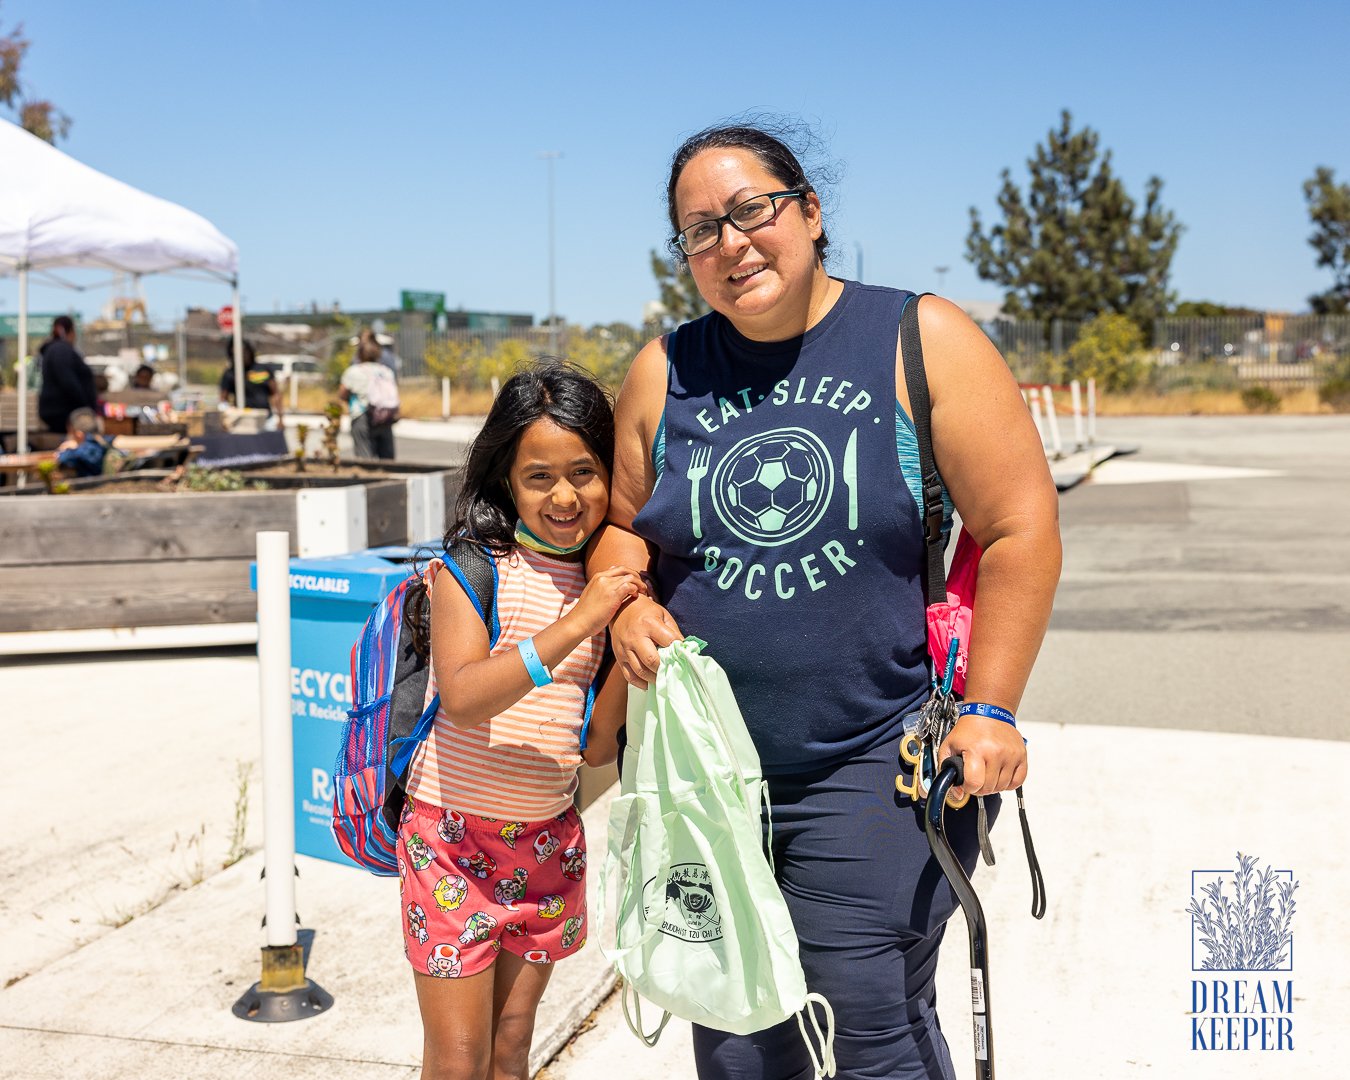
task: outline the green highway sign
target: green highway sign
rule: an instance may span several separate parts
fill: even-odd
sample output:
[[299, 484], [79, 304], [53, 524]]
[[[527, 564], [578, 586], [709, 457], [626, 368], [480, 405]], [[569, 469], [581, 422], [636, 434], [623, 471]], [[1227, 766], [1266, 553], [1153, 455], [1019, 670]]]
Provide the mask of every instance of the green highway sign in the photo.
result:
[[[51, 331], [52, 322], [60, 313], [33, 313], [29, 312], [27, 320], [28, 332], [30, 339], [45, 338]], [[0, 337], [7, 338], [18, 338], [18, 322], [19, 318], [17, 314], [0, 314]], [[74, 317], [78, 327], [79, 317]]]
[[400, 290], [400, 309], [404, 311], [440, 313], [445, 311], [445, 293], [409, 290]]

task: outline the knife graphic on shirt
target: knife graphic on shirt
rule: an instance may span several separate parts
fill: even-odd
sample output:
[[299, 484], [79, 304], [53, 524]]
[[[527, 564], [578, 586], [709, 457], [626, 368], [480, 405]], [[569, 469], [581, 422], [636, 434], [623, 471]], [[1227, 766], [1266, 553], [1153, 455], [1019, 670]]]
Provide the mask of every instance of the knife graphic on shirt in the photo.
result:
[[857, 478], [856, 445], [858, 431], [856, 427], [850, 434], [844, 454], [843, 469], [843, 481], [848, 491], [849, 500], [848, 517], [848, 529], [856, 530], [858, 525]]

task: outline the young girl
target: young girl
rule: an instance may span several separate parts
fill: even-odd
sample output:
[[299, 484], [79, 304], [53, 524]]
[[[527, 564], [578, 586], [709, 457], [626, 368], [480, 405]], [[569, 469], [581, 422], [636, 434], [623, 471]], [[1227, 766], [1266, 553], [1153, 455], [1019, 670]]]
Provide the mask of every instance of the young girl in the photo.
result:
[[605, 627], [620, 605], [646, 589], [637, 574], [623, 567], [604, 570], [587, 582], [581, 560], [584, 545], [606, 517], [614, 441], [613, 412], [605, 391], [582, 372], [558, 361], [546, 361], [507, 380], [469, 453], [455, 521], [445, 543], [461, 535], [482, 545], [495, 559], [500, 636], [491, 650], [485, 622], [455, 578], [434, 561], [427, 574], [431, 613], [431, 694], [440, 689], [442, 710], [408, 780], [409, 800], [399, 832], [405, 953], [412, 964], [424, 1030], [423, 1078], [525, 1078], [536, 1010], [555, 962], [576, 952], [586, 943], [585, 843], [581, 820], [572, 804], [579, 763], [603, 764], [614, 759], [626, 696], [622, 677], [607, 678], [589, 709], [605, 646]]

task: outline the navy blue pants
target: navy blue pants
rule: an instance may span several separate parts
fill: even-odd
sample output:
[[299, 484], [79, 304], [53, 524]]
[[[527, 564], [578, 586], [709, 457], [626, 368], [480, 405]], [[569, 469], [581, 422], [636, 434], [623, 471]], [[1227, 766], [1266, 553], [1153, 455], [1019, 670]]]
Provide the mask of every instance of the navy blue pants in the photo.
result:
[[[772, 803], [774, 864], [797, 934], [808, 988], [827, 997], [836, 1020], [835, 1052], [840, 1080], [955, 1078], [951, 1060], [936, 1014], [935, 974], [944, 925], [958, 904], [929, 848], [919, 807], [895, 791], [899, 737], [862, 756], [825, 771], [768, 778]], [[693, 1042], [699, 1080], [809, 1080], [814, 1073], [795, 1018], [751, 1036], [738, 1036], [695, 1025]], [[947, 837], [969, 874], [979, 859], [974, 798], [960, 811], [946, 810]], [[998, 812], [998, 797], [985, 799], [991, 822]], [[969, 1008], [965, 999], [950, 1003], [948, 1008]]]

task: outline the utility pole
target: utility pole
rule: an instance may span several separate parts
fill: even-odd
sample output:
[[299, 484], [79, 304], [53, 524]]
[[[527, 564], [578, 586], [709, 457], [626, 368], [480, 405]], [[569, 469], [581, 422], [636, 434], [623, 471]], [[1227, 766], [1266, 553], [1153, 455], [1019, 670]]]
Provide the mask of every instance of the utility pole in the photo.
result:
[[938, 266], [933, 269], [936, 274], [938, 279], [938, 284], [937, 293], [943, 296], [943, 278], [950, 268], [947, 266]]
[[550, 332], [550, 354], [558, 356], [558, 329], [556, 323], [555, 280], [555, 210], [554, 187], [554, 162], [563, 155], [561, 151], [540, 151], [537, 156], [547, 161], [548, 212], [548, 317]]
[[863, 248], [860, 242], [855, 241], [856, 263], [856, 270], [855, 277], [858, 282], [863, 282]]

